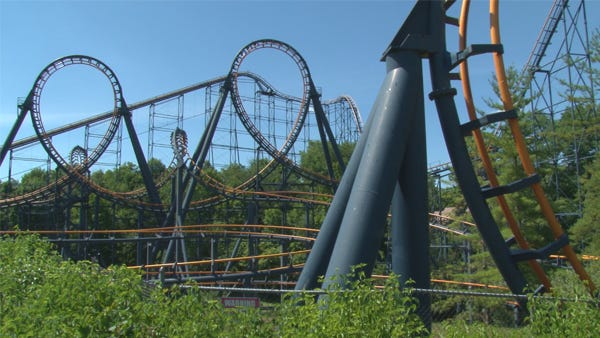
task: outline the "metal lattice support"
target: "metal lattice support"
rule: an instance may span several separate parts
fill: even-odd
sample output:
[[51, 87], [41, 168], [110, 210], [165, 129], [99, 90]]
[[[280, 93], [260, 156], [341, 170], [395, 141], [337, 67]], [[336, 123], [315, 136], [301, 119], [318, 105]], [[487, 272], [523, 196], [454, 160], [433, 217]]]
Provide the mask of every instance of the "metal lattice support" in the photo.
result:
[[[597, 149], [599, 137], [597, 130], [586, 131], [585, 124], [597, 120], [596, 102], [589, 49], [589, 36], [585, 1], [555, 0], [552, 6], [523, 72], [529, 76], [528, 82], [529, 86], [528, 95], [531, 99], [530, 108], [535, 128], [534, 149], [549, 154], [549, 160], [539, 161], [535, 165], [551, 173], [549, 181], [551, 187], [549, 191], [551, 199], [558, 199], [565, 196], [564, 190], [575, 190], [576, 194], [571, 204], [556, 212], [558, 216], [572, 216], [581, 217], [583, 197], [580, 182], [580, 175], [583, 174], [582, 164], [589, 161], [594, 154], [585, 150], [584, 139], [590, 136], [585, 134], [592, 132], [595, 136], [594, 142]], [[560, 139], [556, 133], [559, 120], [564, 117], [573, 120], [571, 132], [573, 136], [571, 140]], [[571, 166], [575, 169], [565, 174], [565, 166]], [[568, 148], [563, 143], [569, 143]]]
[[154, 153], [156, 148], [170, 149], [171, 146], [169, 142], [168, 137], [173, 130], [178, 128], [183, 129], [184, 103], [184, 95], [180, 95], [173, 98], [149, 105], [148, 156], [149, 159], [154, 158]]

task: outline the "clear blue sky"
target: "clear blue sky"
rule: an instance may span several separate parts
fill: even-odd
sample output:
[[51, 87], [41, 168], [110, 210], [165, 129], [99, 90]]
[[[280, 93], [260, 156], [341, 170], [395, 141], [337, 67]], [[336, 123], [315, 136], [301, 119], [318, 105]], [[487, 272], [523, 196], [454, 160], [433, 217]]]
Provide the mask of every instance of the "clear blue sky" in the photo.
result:
[[[71, 54], [86, 54], [102, 60], [115, 71], [122, 85], [127, 102], [132, 103], [198, 82], [225, 74], [239, 49], [255, 39], [274, 38], [286, 42], [296, 48], [307, 61], [316, 85], [323, 88], [323, 99], [330, 99], [342, 94], [350, 94], [357, 102], [365, 122], [385, 74], [385, 65], [378, 60], [413, 5], [414, 1], [127, 1], [14, 1], [0, 0], [0, 143], [4, 140], [15, 119], [17, 98], [26, 96], [39, 72], [54, 59]], [[505, 51], [505, 62], [520, 69], [525, 63], [553, 1], [510, 0], [501, 2], [501, 30]], [[429, 163], [444, 162], [448, 159], [437, 123], [436, 113], [430, 104], [427, 109]], [[471, 12], [471, 43], [489, 43], [487, 1], [475, 0]], [[477, 97], [491, 97], [488, 81], [492, 71], [491, 56], [482, 56], [483, 60], [472, 63], [471, 69]], [[81, 84], [71, 85], [60, 101], [47, 103], [65, 107], [86, 107], [92, 114], [106, 111], [106, 107], [87, 108], [100, 103], [82, 102], [76, 90]], [[600, 0], [586, 0], [590, 28], [599, 26]], [[454, 49], [456, 30], [450, 29], [449, 38]], [[78, 120], [73, 114], [65, 120], [61, 120], [58, 125]], [[0, 181], [6, 178], [5, 170], [0, 167]], [[457, 100], [459, 110], [464, 111], [462, 102]], [[24, 124], [32, 124], [27, 118]]]

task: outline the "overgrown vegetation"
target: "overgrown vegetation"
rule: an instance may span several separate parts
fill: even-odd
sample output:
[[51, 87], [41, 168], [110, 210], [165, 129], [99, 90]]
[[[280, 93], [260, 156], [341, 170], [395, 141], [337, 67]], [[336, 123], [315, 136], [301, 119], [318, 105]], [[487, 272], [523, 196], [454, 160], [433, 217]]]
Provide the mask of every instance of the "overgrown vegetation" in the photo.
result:
[[[397, 277], [388, 279], [381, 290], [375, 291], [373, 279], [352, 278], [349, 290], [342, 292], [334, 287], [318, 300], [313, 293], [288, 295], [268, 309], [241, 308], [229, 309], [224, 308], [215, 292], [202, 291], [195, 287], [163, 289], [159, 287], [147, 288], [138, 272], [122, 266], [112, 266], [106, 270], [88, 261], [73, 262], [63, 260], [48, 242], [34, 235], [24, 233], [13, 237], [4, 237], [0, 241], [0, 330], [3, 336], [35, 337], [82, 336], [111, 337], [196, 337], [411, 337], [427, 334], [416, 313], [417, 303], [407, 290], [400, 290]], [[509, 325], [487, 324], [454, 319], [434, 324], [432, 337], [478, 337], [569, 336], [592, 337], [600, 331], [600, 311], [597, 300], [592, 300], [584, 287], [569, 287], [576, 284], [572, 273], [561, 273], [556, 277], [561, 279], [553, 298], [532, 298], [529, 302], [530, 314], [521, 328], [514, 328]], [[600, 272], [597, 265], [593, 273]]]
[[[520, 327], [500, 323], [497, 321], [489, 323], [478, 320], [472, 321], [465, 317], [448, 320], [433, 325], [433, 337], [576, 337], [596, 337], [600, 329], [600, 301], [598, 297], [592, 297], [587, 288], [572, 271], [565, 269], [553, 272], [554, 290], [551, 294], [535, 297], [531, 296], [527, 304], [529, 313]], [[600, 264], [588, 264], [588, 272], [594, 276], [600, 275]], [[499, 302], [479, 297], [481, 302]], [[506, 299], [500, 302], [506, 303]]]
[[157, 287], [150, 290], [146, 289], [138, 272], [122, 266], [112, 266], [106, 269], [87, 261], [64, 261], [47, 242], [34, 235], [24, 234], [0, 239], [0, 331], [3, 336], [36, 337], [119, 336], [148, 337], [338, 337], [344, 336], [411, 337], [423, 333], [425, 329], [415, 313], [416, 304], [406, 291], [401, 291], [395, 278], [390, 279], [381, 291], [374, 291], [372, 280], [360, 278], [351, 283], [351, 290], [343, 292], [334, 288], [317, 300], [313, 294], [289, 295], [282, 302], [267, 310], [249, 308], [225, 309], [216, 294], [191, 287], [184, 290], [178, 288], [164, 289]]

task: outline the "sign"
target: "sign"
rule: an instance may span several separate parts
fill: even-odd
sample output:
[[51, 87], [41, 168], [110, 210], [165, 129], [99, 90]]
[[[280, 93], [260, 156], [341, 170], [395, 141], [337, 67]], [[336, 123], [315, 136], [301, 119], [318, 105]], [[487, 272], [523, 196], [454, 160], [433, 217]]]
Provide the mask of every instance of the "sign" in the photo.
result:
[[260, 302], [259, 298], [255, 297], [221, 297], [221, 302], [225, 308], [246, 307], [252, 307], [257, 308], [260, 306]]

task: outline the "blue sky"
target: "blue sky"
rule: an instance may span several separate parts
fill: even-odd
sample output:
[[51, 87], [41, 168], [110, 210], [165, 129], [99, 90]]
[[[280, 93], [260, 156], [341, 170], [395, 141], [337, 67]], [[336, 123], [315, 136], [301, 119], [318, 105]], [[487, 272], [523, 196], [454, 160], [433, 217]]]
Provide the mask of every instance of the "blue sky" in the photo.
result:
[[[26, 96], [39, 72], [52, 61], [62, 56], [73, 54], [85, 54], [102, 60], [114, 70], [122, 85], [126, 102], [131, 103], [225, 74], [239, 49], [256, 39], [271, 38], [282, 40], [297, 49], [307, 62], [316, 85], [323, 89], [323, 99], [330, 99], [345, 93], [351, 95], [357, 103], [365, 121], [385, 75], [385, 66], [379, 59], [413, 5], [414, 1], [118, 1], [14, 1], [0, 0], [0, 143], [4, 140], [15, 119], [17, 98]], [[520, 68], [525, 64], [553, 1], [501, 1], [501, 30], [505, 51], [505, 63]], [[80, 83], [63, 85], [58, 81], [54, 88], [60, 93], [54, 101], [46, 103], [72, 112], [84, 108], [90, 115], [106, 111], [106, 102], [111, 103], [110, 92], [108, 99], [78, 93], [87, 83], [82, 78]], [[433, 106], [428, 104], [426, 114], [428, 126], [428, 160], [431, 164], [446, 161], [447, 157]], [[487, 1], [475, 0], [471, 10], [470, 43], [489, 43]], [[472, 62], [471, 69], [477, 99], [492, 96], [488, 83], [492, 70], [491, 56], [483, 56]], [[597, 27], [600, 23], [596, 13], [600, 13], [600, 0], [587, 0], [589, 27]], [[59, 125], [75, 121], [81, 116], [73, 113], [55, 122]], [[450, 48], [456, 48], [456, 29], [448, 29]], [[6, 178], [6, 163], [0, 169], [0, 181]], [[457, 95], [457, 106], [464, 112], [464, 106]], [[32, 124], [27, 118], [24, 124]], [[430, 90], [426, 82], [426, 93]]]

